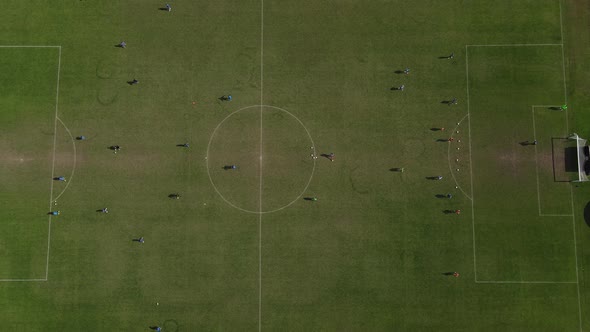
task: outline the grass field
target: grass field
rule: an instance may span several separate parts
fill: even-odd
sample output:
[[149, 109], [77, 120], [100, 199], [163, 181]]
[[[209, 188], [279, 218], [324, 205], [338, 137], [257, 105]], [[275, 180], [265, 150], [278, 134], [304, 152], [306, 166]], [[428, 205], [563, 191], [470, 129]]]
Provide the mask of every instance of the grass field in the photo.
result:
[[[151, 0], [114, 2], [81, 0], [55, 3], [9, 1], [0, 14], [0, 124], [0, 318], [6, 331], [147, 331], [158, 325], [165, 331], [579, 331], [590, 330], [588, 271], [590, 263], [590, 185], [568, 182], [577, 175], [564, 162], [572, 131], [589, 138], [588, 64], [590, 7], [580, 0], [417, 1], [181, 1], [171, 3], [172, 11], [159, 10], [166, 4]], [[321, 154], [335, 153], [333, 162]], [[107, 147], [121, 145], [116, 154]], [[568, 111], [554, 110], [567, 103]], [[457, 105], [444, 103], [457, 97]], [[109, 214], [96, 212], [108, 206]], [[180, 200], [167, 197], [179, 192]], [[219, 99], [232, 94], [231, 102]]]

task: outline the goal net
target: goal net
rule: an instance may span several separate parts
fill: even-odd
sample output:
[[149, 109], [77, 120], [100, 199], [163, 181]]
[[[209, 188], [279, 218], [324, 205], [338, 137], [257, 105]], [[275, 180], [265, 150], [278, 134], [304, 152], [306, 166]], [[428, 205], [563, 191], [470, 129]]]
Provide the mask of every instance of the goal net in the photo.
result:
[[587, 145], [587, 140], [580, 138], [575, 132], [568, 139], [576, 141], [576, 146], [578, 166], [578, 180], [574, 180], [573, 182], [582, 182], [589, 181], [588, 176], [590, 173], [589, 147]]

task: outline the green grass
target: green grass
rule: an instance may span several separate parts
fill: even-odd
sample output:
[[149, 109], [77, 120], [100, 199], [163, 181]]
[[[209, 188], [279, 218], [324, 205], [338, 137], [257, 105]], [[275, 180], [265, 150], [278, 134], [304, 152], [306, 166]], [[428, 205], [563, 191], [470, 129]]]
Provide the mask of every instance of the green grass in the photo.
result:
[[56, 90], [58, 66], [58, 48], [28, 49], [0, 48], [0, 70], [5, 73], [0, 82], [0, 109], [0, 121], [3, 125], [0, 147], [3, 152], [0, 180], [3, 185], [0, 196], [4, 208], [2, 231], [6, 235], [0, 238], [0, 251], [5, 258], [0, 261], [0, 278], [27, 278], [40, 279], [45, 278], [47, 241], [47, 218], [38, 218], [48, 212], [49, 198], [49, 188], [51, 176], [54, 122], [56, 102]]
[[[0, 48], [0, 146], [4, 150], [0, 176], [0, 278], [46, 278], [40, 282], [0, 282], [0, 316], [7, 331], [134, 331], [161, 324], [165, 331], [233, 330], [350, 331], [577, 331], [589, 328], [585, 265], [590, 264], [589, 228], [583, 218], [590, 187], [553, 181], [564, 149], [551, 144], [574, 131], [588, 138], [587, 62], [588, 9], [573, 1], [562, 1], [565, 46], [520, 47], [465, 47], [483, 44], [561, 44], [560, 6], [558, 0], [482, 1], [264, 1], [264, 31], [261, 30], [261, 1], [177, 2], [169, 14], [158, 1], [97, 2], [83, 0], [57, 4], [10, 2], [0, 16], [8, 29], [0, 29], [0, 45], [61, 45], [61, 58], [57, 48]], [[49, 267], [46, 271], [49, 199], [59, 196], [57, 207], [63, 214], [51, 218]], [[566, 82], [568, 114], [532, 105], [562, 105]], [[576, 281], [580, 283], [483, 283], [475, 281]], [[58, 123], [54, 133], [58, 61], [60, 66]], [[317, 154], [335, 152], [335, 161], [311, 158], [312, 146]], [[52, 175], [68, 177], [68, 183], [50, 182]], [[452, 108], [440, 102], [455, 97], [460, 101]], [[114, 143], [123, 147], [117, 155], [106, 148]], [[538, 146], [518, 145], [536, 136]], [[460, 271], [461, 278], [443, 276], [443, 272]], [[73, 145], [71, 135], [89, 138]], [[239, 165], [239, 170], [222, 170], [228, 163]], [[571, 214], [575, 217], [538, 216], [542, 214]], [[169, 193], [181, 193], [181, 200], [168, 199]], [[141, 82], [134, 87], [125, 83], [135, 77]], [[425, 179], [435, 175], [445, 176], [441, 182]], [[146, 239], [144, 245], [131, 241], [140, 235]], [[393, 73], [411, 67], [409, 76]], [[405, 172], [389, 172], [391, 167], [405, 167]], [[436, 140], [456, 136], [452, 144]], [[389, 89], [405, 83], [404, 92]], [[113, 47], [124, 39], [127, 49]], [[232, 102], [217, 100], [231, 93]], [[461, 215], [442, 213], [461, 208]], [[453, 60], [437, 58], [455, 52]], [[435, 198], [451, 192], [453, 199]], [[94, 212], [108, 206], [110, 214]], [[190, 141], [190, 149], [175, 146]], [[303, 197], [319, 197], [316, 203]]]

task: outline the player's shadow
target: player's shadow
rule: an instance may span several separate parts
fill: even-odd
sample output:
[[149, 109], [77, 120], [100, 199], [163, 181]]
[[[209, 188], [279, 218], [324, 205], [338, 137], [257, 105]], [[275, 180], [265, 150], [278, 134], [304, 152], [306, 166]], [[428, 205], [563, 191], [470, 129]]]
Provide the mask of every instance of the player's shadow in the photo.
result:
[[399, 87], [391, 87], [390, 90], [394, 91], [401, 90], [403, 90]]
[[94, 211], [100, 213], [104, 212], [103, 209], [98, 209], [96, 210]]
[[226, 98], [225, 94], [224, 96], [219, 97], [218, 100], [223, 101], [227, 101], [229, 100], [227, 96]]
[[449, 105], [453, 103], [453, 101], [451, 100], [445, 100], [441, 101], [441, 104], [445, 104]]
[[445, 194], [436, 194], [435, 197], [441, 199], [449, 197]]
[[222, 167], [222, 169], [227, 170], [233, 170], [237, 169], [237, 166], [235, 165], [226, 165]]
[[444, 212], [442, 213], [447, 214], [455, 214], [456, 212], [455, 210], [451, 210], [447, 209], [442, 211]]
[[115, 46], [114, 44], [114, 47], [118, 48], [122, 48], [124, 47], [120, 44], [116, 44]]
[[561, 111], [562, 109], [561, 107], [557, 106], [552, 106], [547, 108], [550, 110]]
[[394, 168], [390, 168], [389, 171], [392, 172], [403, 172], [403, 168], [395, 167]]
[[127, 81], [127, 84], [132, 85], [134, 85], [138, 83], [137, 81], [133, 80], [129, 81]]
[[445, 276], [450, 276], [454, 275], [455, 272], [445, 272], [441, 274]]
[[[578, 160], [578, 151], [577, 147], [571, 146], [573, 147], [566, 147], [564, 150], [564, 166], [565, 172], [578, 172], [579, 165]], [[588, 147], [586, 146], [583, 151], [584, 155], [584, 158], [588, 159]], [[587, 161], [584, 164], [584, 168], [586, 168]]]
[[435, 141], [437, 142], [447, 142], [450, 140], [446, 139], [440, 139], [440, 138]]
[[429, 180], [440, 180], [438, 176], [427, 176], [426, 179]]
[[584, 211], [584, 219], [588, 227], [590, 227], [590, 202], [585, 206]]
[[176, 144], [176, 147], [188, 147], [190, 146], [186, 143], [181, 143], [183, 144]]
[[158, 7], [159, 10], [164, 11], [168, 11], [168, 8], [164, 7], [160, 7], [159, 9]]
[[396, 74], [404, 74], [405, 72], [401, 70], [397, 70], [393, 72]]
[[312, 197], [304, 197], [304, 200], [309, 201], [314, 201], [314, 198]]
[[434, 127], [429, 129], [432, 131], [442, 131], [442, 129], [440, 128], [436, 128]]

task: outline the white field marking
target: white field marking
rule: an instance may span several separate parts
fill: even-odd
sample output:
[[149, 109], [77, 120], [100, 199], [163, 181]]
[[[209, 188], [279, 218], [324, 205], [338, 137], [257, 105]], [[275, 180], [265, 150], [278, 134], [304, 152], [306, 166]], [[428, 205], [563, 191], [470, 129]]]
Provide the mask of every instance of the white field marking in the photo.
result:
[[[301, 198], [309, 186], [313, 178], [315, 171], [317, 161], [313, 158], [313, 167], [309, 178], [304, 188], [299, 195], [294, 200], [282, 207], [272, 210], [267, 211], [249, 210], [239, 207], [228, 200], [223, 196], [214, 183], [210, 173], [209, 160], [209, 152], [215, 134], [222, 124], [233, 115], [244, 110], [260, 106], [260, 105], [253, 105], [251, 106], [244, 107], [233, 112], [226, 116], [216, 127], [211, 135], [207, 148], [206, 157], [206, 164], [209, 180], [217, 194], [229, 205], [244, 212], [259, 214], [266, 214], [280, 211], [292, 205]], [[262, 105], [264, 107], [272, 108], [287, 113], [300, 123], [306, 132], [313, 148], [317, 151], [312, 137], [309, 131], [302, 121], [289, 111], [275, 106], [266, 105]]]
[[562, 8], [561, 1], [559, 1], [559, 7], [560, 25], [560, 36], [562, 46], [564, 42], [563, 35], [563, 27], [562, 12]]
[[[562, 49], [562, 59], [564, 59], [563, 52], [563, 43], [558, 44], [498, 44], [466, 45], [466, 75], [467, 107], [469, 119], [468, 118], [469, 136], [469, 148], [470, 164], [471, 186], [472, 224], [473, 249], [474, 255], [474, 274], [475, 282], [478, 282], [477, 278], [476, 259], [476, 242], [475, 238], [474, 205], [473, 178], [473, 171], [471, 139], [470, 112], [469, 83], [468, 47], [505, 47], [538, 46], [560, 46]], [[555, 217], [568, 216], [570, 215], [542, 215], [540, 209], [539, 187], [538, 176], [538, 170], [537, 173], [537, 186], [539, 210], [540, 216], [550, 216]], [[563, 64], [564, 86], [565, 84], [565, 60], [563, 60]], [[533, 105], [533, 107], [550, 107], [554, 105]], [[567, 127], [567, 109], [566, 112], [566, 129]], [[561, 15], [561, 3], [560, 5], [560, 17]], [[564, 89], [564, 93], [568, 90]], [[534, 122], [534, 115], [533, 120]], [[536, 159], [536, 152], [535, 157]], [[576, 268], [577, 270], [577, 263]]]
[[476, 253], [475, 225], [474, 204], [473, 174], [472, 149], [472, 144], [470, 118], [470, 108], [469, 85], [468, 57], [468, 45], [465, 49], [466, 73], [466, 83], [467, 105], [468, 127], [469, 149], [470, 174], [471, 200], [472, 231], [473, 247], [473, 253], [474, 275], [474, 281], [477, 282], [477, 276]]
[[[449, 167], [451, 174], [452, 177], [456, 185], [460, 190], [467, 198], [471, 200], [472, 199], [462, 188], [458, 183], [454, 175], [453, 167], [452, 167], [451, 163], [451, 159], [450, 155], [451, 147], [452, 144], [448, 144], [448, 159]], [[467, 114], [457, 123], [462, 123], [462, 121], [468, 116]], [[456, 131], [459, 126], [458, 124], [453, 130], [452, 133], [456, 132]], [[452, 134], [451, 137], [453, 137]]]
[[579, 274], [578, 262], [577, 245], [577, 238], [575, 220], [574, 212], [575, 208], [574, 207], [574, 202], [573, 189], [570, 185], [570, 192], [572, 211], [572, 224], [574, 243], [575, 262], [576, 270], [577, 291], [578, 297], [579, 320], [580, 326], [580, 331], [582, 331], [582, 320], [581, 299], [580, 295]]
[[532, 46], [530, 47], [537, 46], [560, 46], [563, 44], [559, 43], [545, 43], [543, 44], [480, 44], [466, 45], [466, 47], [523, 47]]
[[[538, 166], [537, 151], [537, 147], [535, 144], [534, 148], [535, 154], [535, 162], [536, 180], [537, 188], [538, 208], [538, 214], [540, 215], [542, 214], [541, 210], [540, 193], [540, 186], [539, 179]], [[532, 106], [532, 113], [533, 133], [533, 139], [536, 140], [536, 131], [534, 106]]]
[[[51, 185], [50, 190], [49, 211], [51, 211], [51, 205], [53, 201], [53, 188], [55, 164], [56, 139], [57, 135], [58, 108], [59, 100], [59, 87], [60, 79], [61, 57], [61, 45], [58, 50], [59, 50], [58, 65], [57, 77], [56, 92], [55, 117], [54, 126], [54, 136], [53, 159], [52, 164]], [[46, 261], [46, 270], [45, 279], [48, 279], [49, 262], [50, 252], [51, 230], [52, 214], [49, 215], [48, 230], [47, 252]]]
[[[53, 156], [50, 187], [49, 212], [52, 208], [53, 196], [53, 183], [55, 160], [56, 137], [57, 119], [58, 109], [59, 87], [61, 56], [61, 46], [49, 46], [17, 45], [0, 45], [0, 48], [58, 48], [59, 52], [58, 58], [57, 79], [56, 95], [56, 99], [54, 121], [54, 139]], [[47, 250], [46, 271], [44, 279], [0, 279], [0, 282], [32, 282], [47, 281], [50, 248], [51, 215], [48, 215], [48, 233]]]
[[[563, 33], [563, 29], [562, 8], [561, 1], [559, 1], [559, 5], [560, 27], [561, 44], [562, 58], [563, 73], [564, 91], [564, 102], [567, 106], [568, 99], [567, 98], [567, 85], [566, 80], [565, 61], [564, 48], [563, 44], [564, 42]], [[569, 126], [568, 111], [569, 110], [565, 109], [566, 117], [566, 131], [569, 135]]]
[[260, 50], [261, 54], [260, 59], [260, 97], [261, 113], [262, 111], [262, 105], [264, 105], [263, 98], [263, 57], [264, 55], [263, 51], [264, 43], [264, 0], [261, 0], [261, 25], [260, 36], [261, 34], [260, 43], [261, 43]]
[[260, 154], [259, 158], [260, 160], [259, 165], [260, 171], [259, 178], [259, 207], [258, 211], [259, 219], [258, 227], [259, 235], [259, 275], [258, 286], [259, 290], [258, 313], [258, 328], [259, 332], [262, 330], [262, 211], [262, 199], [263, 177], [262, 169], [263, 155], [263, 109], [264, 105], [263, 96], [263, 61], [264, 55], [263, 51], [264, 41], [264, 0], [261, 0], [261, 14], [260, 18], [261, 22], [261, 28], [260, 32], [261, 36], [260, 41], [261, 44], [260, 49], [260, 123]]
[[0, 45], [0, 48], [60, 48], [61, 50], [61, 46], [56, 46], [38, 45]]
[[[566, 106], [568, 102], [567, 97], [567, 90], [565, 62], [564, 49], [563, 45], [561, 46], [562, 52], [562, 60], [563, 74], [564, 94], [564, 103]], [[567, 107], [564, 111], [566, 116], [566, 131], [569, 135], [569, 122], [568, 115], [568, 111]]]
[[36, 282], [47, 281], [47, 279], [0, 279], [0, 282]]
[[262, 213], [260, 213], [259, 216], [258, 230], [259, 234], [259, 244], [258, 242], [259, 248], [259, 275], [258, 286], [259, 290], [258, 313], [258, 327], [259, 331], [261, 331], [261, 327], [262, 321], [261, 323], [262, 309]]
[[73, 148], [74, 155], [73, 156], [73, 163], [72, 170], [65, 187], [59, 195], [52, 200], [56, 202], [67, 189], [71, 183], [75, 173], [77, 156], [75, 141], [73, 136], [68, 128], [60, 118], [58, 116], [58, 121], [62, 124], [69, 135], [71, 139]]
[[579, 282], [575, 281], [490, 281], [483, 281], [479, 280], [475, 282], [477, 283], [481, 283], [498, 284], [576, 284]]
[[[574, 246], [576, 269], [577, 292], [578, 298], [578, 306], [580, 332], [583, 330], [582, 323], [581, 298], [580, 294], [579, 275], [578, 263], [577, 244], [577, 240], [574, 207], [574, 202], [573, 189], [570, 184], [570, 191], [572, 210], [572, 223], [574, 242]], [[562, 66], [563, 75], [564, 93], [564, 99], [566, 106], [568, 101], [567, 96], [567, 83], [566, 78], [565, 57], [565, 53], [563, 43], [564, 43], [562, 6], [561, 1], [559, 1], [560, 27], [561, 36]], [[565, 111], [566, 123], [566, 131], [569, 135], [569, 126], [568, 111], [566, 107]]]

